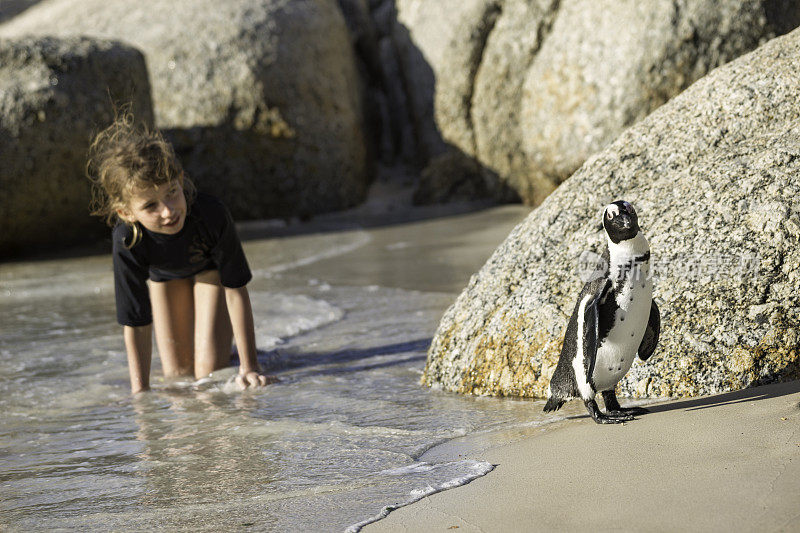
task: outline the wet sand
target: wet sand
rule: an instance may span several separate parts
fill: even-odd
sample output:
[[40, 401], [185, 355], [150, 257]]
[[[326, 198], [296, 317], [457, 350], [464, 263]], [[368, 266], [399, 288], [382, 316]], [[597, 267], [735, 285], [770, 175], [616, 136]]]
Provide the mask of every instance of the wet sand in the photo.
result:
[[411, 206], [411, 189], [393, 184], [375, 183], [367, 201], [359, 207], [347, 211], [320, 215], [305, 223], [276, 224], [276, 221], [244, 222], [238, 226], [250, 264], [256, 265], [269, 262], [268, 258], [280, 250], [280, 237], [289, 237], [309, 250], [319, 249], [340, 239], [344, 250], [357, 234], [363, 237], [365, 244], [329, 257], [320, 257], [306, 265], [300, 264], [292, 269], [292, 276], [317, 278], [334, 285], [364, 286], [368, 285], [428, 292], [451, 293], [455, 298], [508, 235], [530, 213], [531, 207], [511, 204], [498, 206], [479, 202], [466, 202], [425, 206]]
[[599, 426], [583, 415], [533, 432], [520, 439], [497, 435], [482, 442], [452, 443], [429, 452], [439, 461], [450, 455], [489, 461], [497, 466], [491, 473], [462, 487], [434, 494], [416, 503], [392, 512], [387, 518], [369, 526], [364, 531], [589, 531], [800, 531], [800, 380], [696, 399], [672, 401], [649, 406], [651, 413], [624, 425]]

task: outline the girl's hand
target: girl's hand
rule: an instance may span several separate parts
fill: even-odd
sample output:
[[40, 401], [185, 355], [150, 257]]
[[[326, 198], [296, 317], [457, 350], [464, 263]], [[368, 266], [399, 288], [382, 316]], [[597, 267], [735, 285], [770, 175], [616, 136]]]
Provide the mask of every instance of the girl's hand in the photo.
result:
[[274, 376], [262, 374], [256, 371], [250, 371], [245, 373], [241, 373], [236, 376], [235, 381], [240, 388], [244, 390], [250, 387], [259, 387], [278, 382], [278, 378]]

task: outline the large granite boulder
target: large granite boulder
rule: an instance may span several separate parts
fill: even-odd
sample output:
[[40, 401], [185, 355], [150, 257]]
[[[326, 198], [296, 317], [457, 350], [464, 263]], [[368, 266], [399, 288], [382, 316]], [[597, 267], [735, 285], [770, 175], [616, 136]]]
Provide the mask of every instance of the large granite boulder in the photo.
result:
[[342, 14], [335, 0], [192, 0], [184, 3], [167, 0], [52, 0], [35, 6], [0, 26], [0, 37], [32, 33], [63, 35], [83, 34], [124, 40], [144, 51], [151, 78], [156, 124], [172, 140], [185, 167], [201, 188], [221, 196], [238, 217], [265, 217], [315, 213], [348, 207], [362, 200], [368, 183], [368, 164], [359, 81], [353, 49]]
[[440, 155], [435, 133], [466, 157], [474, 159], [485, 168], [484, 177], [496, 198], [507, 199], [509, 187], [528, 204], [536, 205], [593, 154], [615, 139], [624, 129], [639, 120], [711, 70], [800, 24], [800, 4], [767, 0], [634, 1], [598, 0], [479, 0], [455, 1], [397, 0], [397, 35], [419, 133], [437, 148], [432, 155]]
[[393, 9], [394, 23], [391, 35], [402, 71], [402, 80], [407, 92], [409, 107], [423, 162], [444, 153], [447, 148], [434, 115], [434, 100], [443, 71], [451, 60], [448, 53], [453, 47], [450, 42], [463, 43], [465, 47], [452, 58], [454, 65], [452, 73], [462, 79], [467, 76], [470, 65], [465, 64], [475, 46], [470, 43], [470, 35], [486, 25], [483, 21], [493, 10], [493, 0], [397, 0]]
[[143, 121], [152, 125], [153, 117], [148, 77], [144, 58], [138, 50], [116, 42], [86, 38], [59, 39], [26, 37], [18, 39], [0, 39], [0, 192], [0, 253], [4, 256], [22, 250], [56, 244], [62, 245], [86, 239], [87, 234], [103, 228], [89, 217], [90, 184], [86, 177], [86, 155], [93, 134], [111, 123], [114, 119], [115, 105], [131, 104], [131, 109]]
[[607, 202], [625, 198], [637, 207], [642, 228], [650, 241], [655, 273], [655, 299], [662, 312], [661, 342], [648, 363], [637, 362], [619, 387], [624, 395], [644, 397], [689, 396], [732, 390], [767, 382], [800, 378], [800, 206], [796, 200], [800, 192], [800, 29], [796, 30], [712, 72], [624, 133], [602, 152], [593, 156], [520, 224], [474, 277], [443, 318], [430, 348], [424, 382], [462, 393], [543, 397], [557, 362], [567, 321], [581, 286], [582, 261], [606, 246], [600, 218]]

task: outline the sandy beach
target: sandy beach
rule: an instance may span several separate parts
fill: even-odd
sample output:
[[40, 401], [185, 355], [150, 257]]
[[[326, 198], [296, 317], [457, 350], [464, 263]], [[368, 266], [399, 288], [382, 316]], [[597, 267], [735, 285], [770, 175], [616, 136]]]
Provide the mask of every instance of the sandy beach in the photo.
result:
[[[556, 424], [534, 429], [522, 438], [497, 435], [482, 442], [452, 443], [430, 451], [428, 460], [468, 457], [488, 461], [497, 466], [491, 473], [462, 487], [437, 493], [390, 513], [387, 518], [364, 528], [368, 531], [613, 531], [800, 531], [800, 380], [694, 399], [672, 401], [650, 405], [651, 413], [621, 426], [599, 426], [583, 415]], [[578, 401], [569, 406], [578, 413]]]

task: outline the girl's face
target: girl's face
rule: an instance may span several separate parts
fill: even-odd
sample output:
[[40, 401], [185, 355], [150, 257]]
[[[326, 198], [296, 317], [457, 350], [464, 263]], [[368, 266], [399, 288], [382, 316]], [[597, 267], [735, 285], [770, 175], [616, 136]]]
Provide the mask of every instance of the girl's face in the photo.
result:
[[164, 234], [176, 234], [181, 231], [185, 222], [187, 207], [183, 189], [177, 180], [159, 188], [151, 187], [144, 189], [134, 189], [128, 198], [127, 204], [125, 208], [117, 210], [118, 215], [124, 220], [131, 223], [138, 222], [149, 231]]

